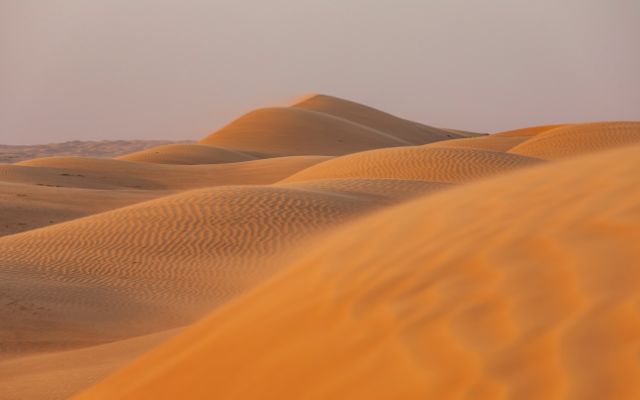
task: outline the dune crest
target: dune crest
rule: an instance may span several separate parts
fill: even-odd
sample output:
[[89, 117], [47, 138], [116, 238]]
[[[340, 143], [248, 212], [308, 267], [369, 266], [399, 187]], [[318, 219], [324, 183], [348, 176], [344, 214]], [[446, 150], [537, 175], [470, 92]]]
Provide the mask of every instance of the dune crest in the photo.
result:
[[640, 142], [640, 122], [601, 122], [595, 123], [570, 125], [547, 130], [520, 144], [510, 149], [511, 153], [546, 159], [559, 159], [608, 149]]
[[283, 273], [75, 398], [98, 399], [240, 398], [366, 398], [370, 399], [423, 398], [523, 399], [528, 398], [634, 399], [640, 397], [640, 364], [636, 356], [640, 340], [640, 317], [637, 311], [640, 275], [634, 262], [640, 258], [640, 146], [533, 168], [416, 200], [356, 222], [312, 246]]
[[448, 141], [435, 145], [407, 147], [397, 147], [366, 151], [335, 158], [315, 165], [297, 172], [284, 180], [286, 182], [313, 180], [325, 178], [388, 178], [422, 180], [441, 182], [464, 182], [523, 167], [534, 165], [542, 161], [535, 158], [480, 149], [446, 146]]

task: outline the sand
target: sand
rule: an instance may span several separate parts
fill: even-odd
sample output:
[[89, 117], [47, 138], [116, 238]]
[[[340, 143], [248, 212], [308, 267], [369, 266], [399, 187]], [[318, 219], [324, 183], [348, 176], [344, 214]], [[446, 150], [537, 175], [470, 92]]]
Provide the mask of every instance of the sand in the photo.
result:
[[40, 157], [53, 156], [72, 156], [77, 155], [99, 157], [111, 157], [152, 147], [171, 143], [170, 141], [162, 140], [114, 140], [92, 141], [80, 141], [76, 140], [62, 143], [54, 143], [42, 145], [10, 145], [0, 144], [0, 163], [11, 163]]
[[124, 155], [116, 158], [122, 160], [137, 161], [162, 164], [179, 164], [184, 165], [213, 164], [237, 162], [253, 160], [259, 157], [248, 154], [216, 147], [199, 144], [169, 144], [155, 147]]
[[381, 398], [638, 399], [636, 351], [640, 345], [636, 271], [640, 237], [640, 147], [637, 121], [539, 126], [486, 135], [411, 122], [367, 106], [329, 96], [313, 94], [288, 106], [261, 109], [248, 113], [197, 143], [169, 144], [142, 150], [133, 146], [114, 159], [87, 154], [34, 158], [0, 167], [0, 399], [64, 399], [79, 393], [81, 399], [269, 398]]
[[384, 399], [403, 398], [536, 399], [636, 399], [640, 394], [638, 351], [640, 344], [639, 288], [640, 230], [640, 146], [525, 170], [442, 192], [381, 212], [332, 233], [308, 247], [281, 275], [227, 306], [82, 394], [78, 399], [260, 398], [265, 399], [299, 398], [312, 399], [341, 398]]
[[[361, 152], [332, 159], [302, 170], [288, 177], [286, 181], [303, 181], [327, 178], [395, 178], [444, 182], [465, 182], [516, 169], [541, 163], [539, 159], [525, 156], [472, 148], [457, 147], [435, 147], [430, 145], [426, 146], [388, 148]], [[448, 142], [441, 142], [443, 146]]]

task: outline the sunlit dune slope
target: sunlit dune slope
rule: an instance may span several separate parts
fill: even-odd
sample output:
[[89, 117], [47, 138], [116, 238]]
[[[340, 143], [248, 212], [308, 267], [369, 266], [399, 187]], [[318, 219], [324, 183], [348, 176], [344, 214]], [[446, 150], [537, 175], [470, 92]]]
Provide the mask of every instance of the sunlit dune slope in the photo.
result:
[[454, 137], [460, 137], [460, 133], [444, 129], [436, 128], [400, 118], [379, 110], [354, 102], [326, 95], [313, 95], [293, 105], [294, 108], [304, 109], [324, 113], [348, 120], [377, 130], [391, 134], [411, 143], [418, 144], [431, 142], [435, 139], [440, 140], [444, 140]]
[[170, 144], [147, 149], [117, 157], [116, 158], [122, 160], [145, 162], [163, 164], [179, 164], [186, 165], [227, 163], [253, 160], [258, 157], [248, 154], [216, 147], [199, 144]]
[[529, 138], [553, 129], [563, 127], [567, 127], [571, 124], [556, 124], [554, 125], [549, 125], [535, 126], [524, 128], [515, 129], [515, 130], [504, 131], [493, 134], [493, 136], [506, 137], [527, 137]]
[[446, 139], [466, 136], [467, 134], [451, 130], [435, 128], [402, 119], [360, 104], [328, 96], [316, 95], [290, 107], [281, 107], [258, 109], [241, 117], [201, 140], [204, 144], [256, 154], [269, 155], [301, 155], [305, 154], [326, 155], [341, 155], [370, 149], [395, 146], [424, 144]]
[[19, 353], [88, 345], [180, 326], [190, 322], [277, 271], [282, 264], [273, 262], [292, 246], [312, 234], [370, 210], [422, 193], [445, 188], [442, 184], [388, 180], [339, 180], [300, 185], [266, 186], [228, 186], [190, 191], [40, 229], [0, 238], [0, 288], [4, 301], [0, 306], [0, 352]]
[[457, 139], [442, 141], [430, 144], [429, 147], [443, 147], [468, 148], [486, 150], [492, 150], [501, 152], [505, 152], [529, 139], [527, 136], [505, 136], [487, 135], [485, 136]]
[[136, 203], [165, 195], [167, 192], [159, 191], [127, 190], [107, 190], [64, 188], [0, 182], [0, 236], [11, 234], [57, 223], [112, 209]]
[[353, 224], [300, 251], [304, 255], [279, 276], [213, 314], [174, 339], [88, 390], [77, 399], [174, 399], [178, 398], [261, 399], [498, 399], [640, 399], [640, 362], [637, 355], [640, 344], [640, 268], [640, 146], [535, 167], [453, 189], [381, 212]]
[[580, 124], [561, 127], [543, 132], [510, 150], [512, 153], [547, 159], [559, 159], [640, 142], [640, 122], [601, 122], [597, 123]]
[[59, 187], [70, 187], [100, 189], [134, 188], [139, 189], [163, 189], [180, 190], [219, 185], [240, 184], [268, 184], [284, 178], [300, 170], [329, 158], [320, 156], [294, 156], [234, 163], [203, 165], [168, 165], [100, 158], [70, 157], [53, 157], [36, 159], [14, 164], [0, 164], [0, 181]]
[[81, 349], [33, 355], [0, 361], [0, 397], [4, 400], [21, 400], [32, 399], [36, 400], [65, 399], [75, 394], [81, 389], [98, 381], [106, 375], [116, 370], [136, 357], [172, 337], [179, 330], [174, 330]]
[[501, 153], [494, 151], [465, 148], [453, 148], [428, 145], [429, 146], [402, 147], [379, 149], [347, 155], [320, 163], [294, 174], [285, 180], [285, 182], [303, 181], [327, 178], [385, 178], [408, 179], [445, 182], [463, 182], [539, 163], [538, 159], [512, 154]]

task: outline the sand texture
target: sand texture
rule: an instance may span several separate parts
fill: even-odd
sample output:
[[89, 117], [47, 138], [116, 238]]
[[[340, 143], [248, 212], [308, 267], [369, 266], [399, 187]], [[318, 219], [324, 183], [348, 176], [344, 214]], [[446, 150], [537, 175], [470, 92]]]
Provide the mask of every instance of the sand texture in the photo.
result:
[[196, 143], [158, 143], [144, 147], [119, 145], [117, 154], [97, 154], [91, 146], [76, 146], [77, 151], [59, 155], [60, 145], [23, 148], [10, 163], [0, 164], [0, 400], [133, 399], [640, 399], [640, 313], [640, 122], [577, 123], [530, 127], [487, 135], [416, 123], [352, 101], [312, 94], [289, 105], [253, 110]]
[[377, 214], [336, 231], [306, 248], [307, 254], [292, 262], [284, 273], [222, 309], [78, 397], [82, 399], [169, 399], [187, 395], [193, 398], [308, 398], [417, 399], [421, 398], [516, 399], [637, 399], [640, 395], [638, 349], [640, 338], [639, 292], [640, 226], [640, 146], [561, 163], [545, 165], [435, 194]]

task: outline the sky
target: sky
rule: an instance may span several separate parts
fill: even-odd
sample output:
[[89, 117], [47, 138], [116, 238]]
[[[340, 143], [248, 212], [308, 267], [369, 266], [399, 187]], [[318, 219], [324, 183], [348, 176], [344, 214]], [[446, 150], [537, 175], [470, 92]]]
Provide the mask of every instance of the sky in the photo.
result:
[[640, 1], [634, 0], [225, 0], [0, 0], [0, 144], [31, 144], [78, 140], [124, 139], [198, 139], [253, 108], [288, 104], [292, 98], [309, 93], [322, 93], [350, 99], [429, 125], [487, 132], [541, 124], [603, 120], [640, 120]]

